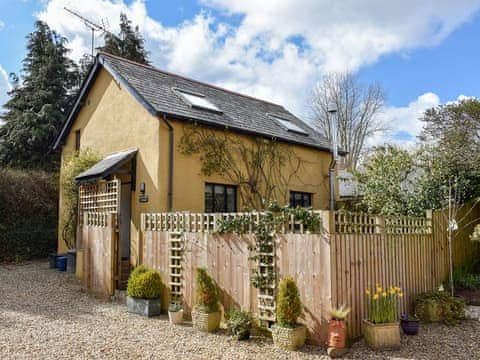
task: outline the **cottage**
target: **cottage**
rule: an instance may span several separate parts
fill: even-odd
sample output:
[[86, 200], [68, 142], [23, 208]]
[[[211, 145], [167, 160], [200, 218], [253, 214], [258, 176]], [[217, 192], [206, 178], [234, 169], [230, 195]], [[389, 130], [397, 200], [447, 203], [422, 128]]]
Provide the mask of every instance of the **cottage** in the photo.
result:
[[[138, 263], [141, 213], [168, 211], [211, 212], [234, 212], [258, 206], [263, 201], [275, 200], [279, 203], [327, 209], [329, 197], [329, 173], [332, 157], [328, 140], [281, 106], [104, 53], [99, 53], [82, 87], [77, 100], [54, 146], [61, 149], [62, 164], [78, 150], [89, 148], [101, 154], [105, 158], [76, 178], [81, 185], [79, 211], [110, 211], [118, 214], [121, 257], [133, 264]], [[59, 239], [59, 251], [65, 250], [65, 244]]]

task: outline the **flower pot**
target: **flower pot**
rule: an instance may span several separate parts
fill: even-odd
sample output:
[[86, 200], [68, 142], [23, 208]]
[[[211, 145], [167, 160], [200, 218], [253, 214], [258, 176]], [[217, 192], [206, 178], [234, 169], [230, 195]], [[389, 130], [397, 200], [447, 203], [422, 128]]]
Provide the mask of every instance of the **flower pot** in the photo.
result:
[[202, 311], [194, 310], [192, 313], [192, 317], [193, 327], [198, 330], [204, 332], [212, 333], [217, 331], [219, 327], [221, 317], [221, 313], [219, 312], [207, 313]]
[[298, 325], [294, 328], [290, 328], [282, 327], [278, 325], [272, 325], [272, 338], [275, 346], [285, 349], [290, 350], [295, 350], [299, 349], [304, 346], [306, 339], [306, 327], [303, 325]]
[[328, 347], [334, 347], [332, 348], [342, 349], [346, 347], [346, 324], [344, 320], [336, 320], [332, 319], [329, 323], [328, 330], [328, 339], [327, 343]]
[[65, 256], [58, 256], [56, 259], [56, 268], [59, 270], [57, 271], [65, 272], [67, 267], [67, 257]]
[[67, 251], [67, 272], [70, 273], [75, 273], [76, 271], [76, 256], [77, 252], [76, 249], [72, 249]]
[[161, 298], [153, 299], [144, 299], [127, 296], [127, 300], [126, 302], [128, 311], [134, 313], [144, 316], [148, 317], [157, 316], [161, 314]]
[[367, 320], [364, 320], [362, 325], [362, 331], [366, 342], [368, 346], [374, 349], [396, 349], [400, 347], [400, 328], [398, 322], [390, 323], [379, 324], [375, 324]]
[[181, 324], [183, 321], [183, 310], [178, 310], [180, 311], [171, 312], [173, 311], [168, 311], [169, 320], [171, 324]]
[[417, 335], [419, 330], [419, 320], [411, 319], [413, 320], [401, 319], [400, 324], [402, 329], [405, 334], [410, 335]]

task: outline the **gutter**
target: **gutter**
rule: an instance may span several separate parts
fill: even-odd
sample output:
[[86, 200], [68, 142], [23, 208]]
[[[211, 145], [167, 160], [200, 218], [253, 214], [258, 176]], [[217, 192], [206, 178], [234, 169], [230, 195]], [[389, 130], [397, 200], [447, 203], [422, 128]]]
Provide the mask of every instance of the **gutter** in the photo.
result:
[[169, 131], [169, 149], [168, 172], [168, 212], [171, 212], [173, 209], [173, 180], [174, 146], [174, 130], [172, 125], [167, 119], [165, 114], [163, 114], [162, 119], [168, 127]]

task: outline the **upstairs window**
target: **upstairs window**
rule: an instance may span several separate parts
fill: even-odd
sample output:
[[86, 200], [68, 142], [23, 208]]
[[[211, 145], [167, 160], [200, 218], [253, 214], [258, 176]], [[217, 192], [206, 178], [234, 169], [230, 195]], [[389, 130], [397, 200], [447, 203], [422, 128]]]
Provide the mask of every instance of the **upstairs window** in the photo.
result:
[[209, 110], [215, 112], [222, 113], [222, 111], [215, 105], [207, 99], [204, 95], [196, 93], [185, 91], [186, 90], [175, 89], [186, 101], [191, 106], [196, 108]]
[[287, 119], [272, 115], [269, 116], [273, 117], [279, 124], [279, 125], [288, 131], [296, 133], [303, 135], [308, 136], [308, 133], [297, 125]]
[[209, 213], [216, 212], [236, 212], [236, 187], [227, 185], [207, 183], [205, 186], [205, 212]]
[[310, 193], [291, 191], [290, 194], [290, 207], [296, 208], [297, 206], [300, 207], [311, 207], [312, 205], [312, 194]]

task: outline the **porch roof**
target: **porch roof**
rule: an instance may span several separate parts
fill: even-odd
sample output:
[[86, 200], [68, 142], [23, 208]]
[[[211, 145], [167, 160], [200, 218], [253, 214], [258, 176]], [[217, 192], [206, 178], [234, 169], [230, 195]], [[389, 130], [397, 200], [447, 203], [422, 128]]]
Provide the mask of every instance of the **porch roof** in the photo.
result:
[[85, 171], [79, 174], [75, 179], [77, 183], [83, 183], [90, 182], [98, 180], [103, 179], [119, 170], [125, 164], [132, 160], [138, 151], [136, 147], [135, 149], [132, 149], [111, 154], [107, 156], [103, 159]]

